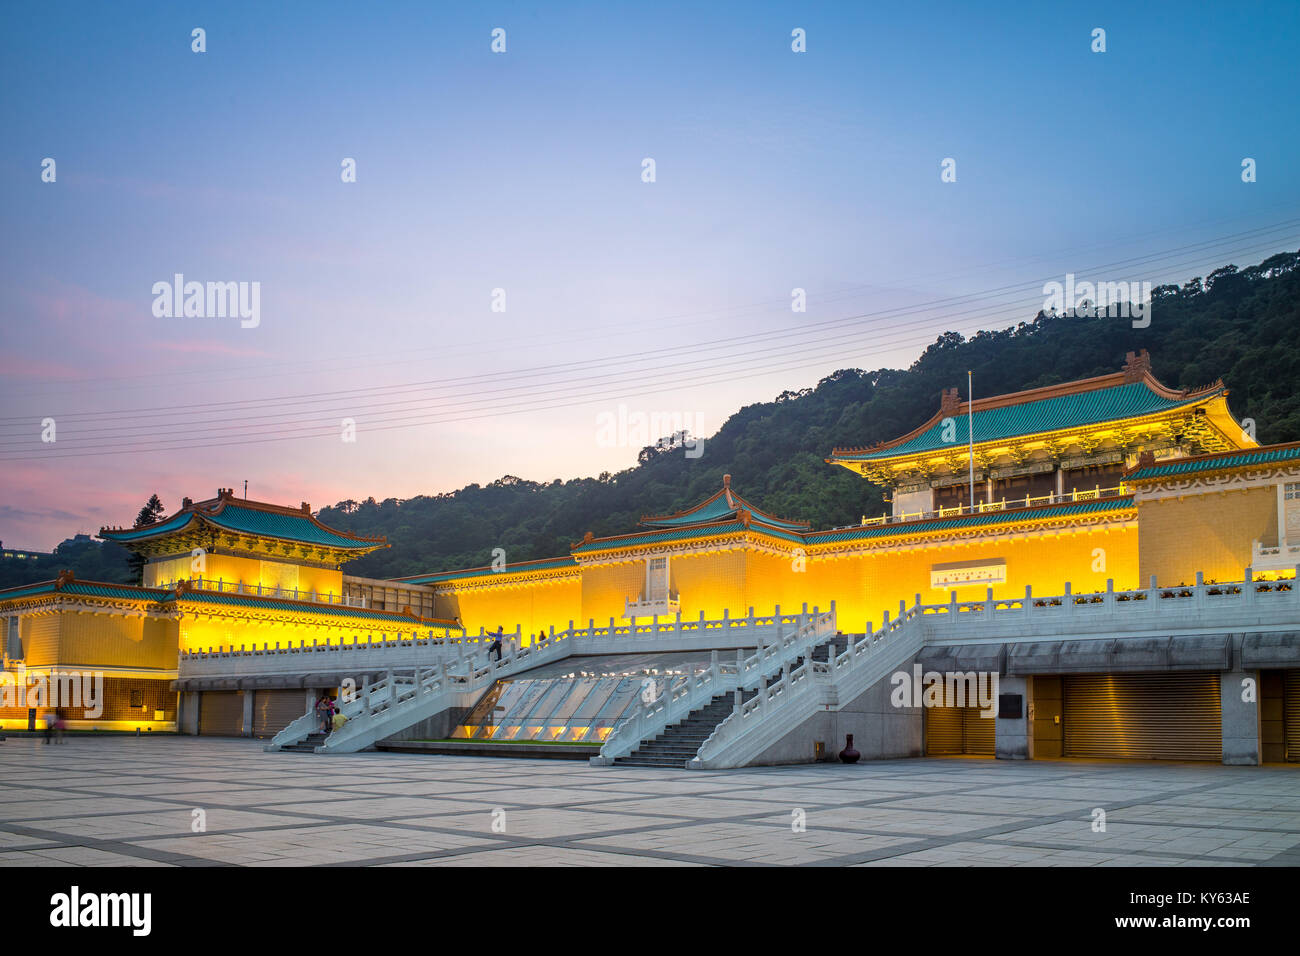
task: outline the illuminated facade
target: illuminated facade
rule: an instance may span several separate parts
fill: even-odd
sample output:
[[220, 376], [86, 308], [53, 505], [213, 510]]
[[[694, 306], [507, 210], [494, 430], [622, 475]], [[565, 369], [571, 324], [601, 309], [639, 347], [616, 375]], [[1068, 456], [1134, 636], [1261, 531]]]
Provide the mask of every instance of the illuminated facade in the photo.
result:
[[[256, 734], [303, 712], [304, 691], [337, 685], [316, 674], [223, 686], [190, 682], [177, 672], [177, 652], [361, 643], [386, 636], [434, 638], [501, 627], [527, 645], [541, 632], [656, 618], [711, 619], [835, 604], [839, 629], [849, 634], [871, 632], [905, 605], [1024, 598], [1027, 592], [1078, 595], [1208, 580], [1241, 581], [1248, 567], [1257, 579], [1293, 577], [1300, 558], [1300, 444], [1260, 448], [1231, 415], [1222, 383], [1190, 391], [1170, 390], [1152, 377], [1146, 353], [1130, 354], [1124, 369], [1109, 376], [963, 403], [949, 390], [932, 418], [904, 437], [871, 448], [837, 449], [826, 459], [888, 489], [893, 509], [848, 527], [814, 530], [805, 522], [772, 514], [739, 496], [727, 475], [714, 495], [678, 513], [646, 516], [635, 531], [598, 538], [589, 533], [562, 557], [381, 580], [352, 577], [341, 570], [348, 560], [387, 545], [325, 528], [304, 505], [294, 509], [235, 499], [228, 489], [152, 526], [100, 532], [148, 557], [143, 588], [61, 580], [0, 593], [0, 610], [9, 622], [9, 654], [33, 673], [95, 668], [114, 682], [104, 720], [113, 725]], [[1069, 688], [1046, 677], [1028, 699], [1046, 709]], [[6, 726], [32, 726], [45, 712], [0, 710]], [[199, 692], [188, 719], [177, 713], [177, 687]]]
[[[346, 593], [341, 564], [386, 545], [382, 539], [359, 538], [321, 526], [305, 503], [296, 509], [233, 498], [232, 490], [222, 488], [215, 499], [196, 503], [186, 498], [179, 513], [155, 524], [132, 529], [104, 529], [100, 534], [146, 556], [143, 587], [74, 581], [67, 573], [52, 581], [0, 592], [0, 608], [7, 624], [6, 671], [11, 677], [0, 713], [5, 729], [42, 728], [56, 711], [72, 728], [171, 730], [178, 729], [178, 650], [260, 648], [265, 650], [425, 633], [458, 633], [454, 622], [434, 619], [407, 609], [376, 609]], [[243, 725], [272, 724], [284, 713], [301, 714], [305, 694], [301, 682], [296, 687], [266, 687], [240, 701], [249, 714], [239, 714]], [[93, 707], [56, 692], [63, 674], [102, 674], [102, 694]]]
[[[1159, 557], [1141, 565], [1138, 505], [1123, 478], [1142, 459], [1165, 463], [1207, 453], [1256, 447], [1228, 411], [1223, 383], [1184, 393], [1166, 388], [1152, 377], [1146, 353], [1130, 354], [1125, 369], [1112, 375], [962, 404], [950, 390], [932, 419], [906, 436], [870, 449], [836, 449], [827, 461], [851, 469], [892, 492], [893, 512], [846, 528], [814, 531], [804, 522], [774, 516], [739, 497], [726, 477], [722, 489], [693, 507], [672, 515], [647, 516], [636, 533], [578, 541], [568, 557], [403, 579], [433, 589], [438, 616], [461, 619], [470, 628], [518, 625], [526, 635], [551, 626], [674, 615], [710, 617], [836, 601], [843, 626], [858, 631], [903, 601], [942, 602], [952, 590], [993, 588], [994, 598], [1023, 593], [1026, 586], [1058, 590], [1068, 581], [1077, 592], [1131, 586], [1155, 573], [1164, 576], [1178, 567]], [[1250, 548], [1232, 550], [1238, 575], [1251, 560]], [[972, 433], [976, 503], [968, 502], [972, 475], [968, 428]], [[1154, 557], [1162, 546], [1153, 538], [1149, 551]]]

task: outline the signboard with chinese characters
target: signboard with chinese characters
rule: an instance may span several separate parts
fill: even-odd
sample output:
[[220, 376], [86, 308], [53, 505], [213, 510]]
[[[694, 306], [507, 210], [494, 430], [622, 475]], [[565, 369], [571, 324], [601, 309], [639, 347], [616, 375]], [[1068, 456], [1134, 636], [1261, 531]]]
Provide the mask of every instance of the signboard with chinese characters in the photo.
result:
[[985, 560], [947, 563], [932, 565], [930, 574], [931, 578], [931, 587], [935, 589], [944, 589], [967, 586], [988, 586], [1006, 583], [1006, 559]]

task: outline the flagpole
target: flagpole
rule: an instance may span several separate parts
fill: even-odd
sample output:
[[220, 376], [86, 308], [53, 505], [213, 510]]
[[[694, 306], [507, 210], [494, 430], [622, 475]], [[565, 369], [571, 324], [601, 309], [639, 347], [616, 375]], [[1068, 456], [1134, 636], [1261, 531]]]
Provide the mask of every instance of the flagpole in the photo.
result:
[[973, 405], [972, 372], [968, 370], [968, 432], [969, 454], [969, 484], [970, 498], [969, 503], [973, 514], [975, 509], [974, 488], [973, 430]]

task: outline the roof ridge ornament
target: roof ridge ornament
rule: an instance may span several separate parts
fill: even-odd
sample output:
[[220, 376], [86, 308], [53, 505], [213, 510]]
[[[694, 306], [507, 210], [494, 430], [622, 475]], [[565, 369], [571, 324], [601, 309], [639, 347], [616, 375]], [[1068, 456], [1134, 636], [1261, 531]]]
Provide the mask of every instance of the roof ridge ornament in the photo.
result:
[[1151, 374], [1151, 361], [1147, 349], [1141, 349], [1137, 352], [1131, 351], [1126, 352], [1126, 360], [1122, 370], [1124, 374], [1124, 384], [1132, 384], [1142, 382], [1147, 375]]
[[958, 393], [958, 389], [954, 387], [945, 389], [941, 392], [940, 414], [944, 416], [948, 416], [957, 412], [960, 408], [961, 401]]

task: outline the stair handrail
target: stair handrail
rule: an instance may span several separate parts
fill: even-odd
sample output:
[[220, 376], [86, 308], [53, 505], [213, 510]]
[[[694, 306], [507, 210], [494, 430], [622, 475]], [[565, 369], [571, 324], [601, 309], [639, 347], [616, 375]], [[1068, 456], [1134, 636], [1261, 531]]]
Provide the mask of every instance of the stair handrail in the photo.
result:
[[271, 752], [278, 751], [287, 746], [302, 742], [320, 726], [320, 718], [312, 707], [302, 716], [295, 719], [273, 736], [270, 742], [264, 745], [264, 751]]
[[[1247, 611], [1273, 610], [1275, 619], [1300, 607], [1300, 567], [1296, 579], [1256, 580], [1248, 567], [1241, 581], [1207, 582], [1199, 571], [1194, 583], [1158, 586], [1153, 577], [1148, 588], [1116, 589], [1109, 579], [1105, 591], [1075, 593], [1067, 581], [1062, 595], [1035, 595], [1028, 586], [1023, 596], [995, 598], [990, 587], [984, 600], [958, 601], [954, 592], [948, 603], [921, 605], [919, 595], [911, 608], [901, 601], [897, 617], [890, 620], [888, 613], [878, 631], [868, 622], [866, 633], [830, 661], [826, 677], [839, 701], [851, 700], [889, 672], [878, 673], [870, 665], [883, 659], [898, 660], [918, 651], [924, 642], [952, 640], [954, 631], [967, 621], [982, 626], [1005, 620], [1024, 632], [1037, 621], [1076, 622], [1082, 631], [1100, 638], [1113, 634], [1116, 626], [1131, 622], [1135, 629], [1159, 626], [1157, 615], [1164, 611], [1195, 616], [1200, 625], [1208, 625], [1206, 613], [1223, 611], [1225, 628]], [[698, 768], [741, 765], [728, 759], [724, 765], [714, 762], [748, 738], [756, 748], [766, 743], [765, 728], [792, 729], [798, 721], [789, 717], [789, 708], [808, 707], [819, 681], [806, 681], [793, 672], [741, 706], [717, 725], [688, 766]], [[893, 656], [882, 659], [881, 648]], [[1074, 633], [1067, 627], [1060, 634]]]
[[756, 738], [766, 728], [777, 726], [784, 732], [793, 729], [797, 722], [790, 719], [791, 710], [810, 714], [820, 705], [821, 695], [828, 684], [837, 688], [860, 665], [879, 660], [881, 648], [905, 650], [913, 643], [919, 644], [928, 624], [919, 605], [875, 631], [869, 629], [860, 640], [850, 640], [844, 652], [830, 654], [827, 662], [813, 662], [810, 657], [800, 666], [782, 674], [777, 680], [760, 688], [758, 693], [735, 709], [717, 725], [687, 766], [692, 769], [704, 769], [728, 750], [742, 744], [746, 737]]
[[520, 670], [530, 669], [568, 655], [571, 639], [586, 633], [572, 628], [530, 645], [503, 651], [499, 660], [484, 652], [476, 652], [453, 662], [441, 661], [439, 665], [402, 674], [396, 673], [373, 684], [367, 682], [351, 701], [342, 704], [341, 710], [348, 719], [342, 727], [328, 735], [316, 752], [325, 752], [341, 749], [352, 740], [372, 732], [370, 723], [385, 720], [425, 704], [431, 696], [446, 693], [471, 693], [485, 689], [493, 683]]
[[607, 764], [638, 749], [646, 739], [659, 734], [720, 694], [749, 688], [756, 685], [771, 668], [783, 668], [801, 656], [808, 657], [812, 648], [825, 640], [825, 630], [834, 631], [837, 618], [833, 601], [832, 607], [824, 613], [815, 607], [811, 613], [799, 614], [796, 628], [790, 634], [781, 634], [775, 642], [756, 649], [755, 653], [727, 670], [714, 659], [710, 669], [671, 684], [652, 702], [635, 708], [634, 712], [615, 726], [602, 745], [599, 757], [592, 758], [593, 763]]

